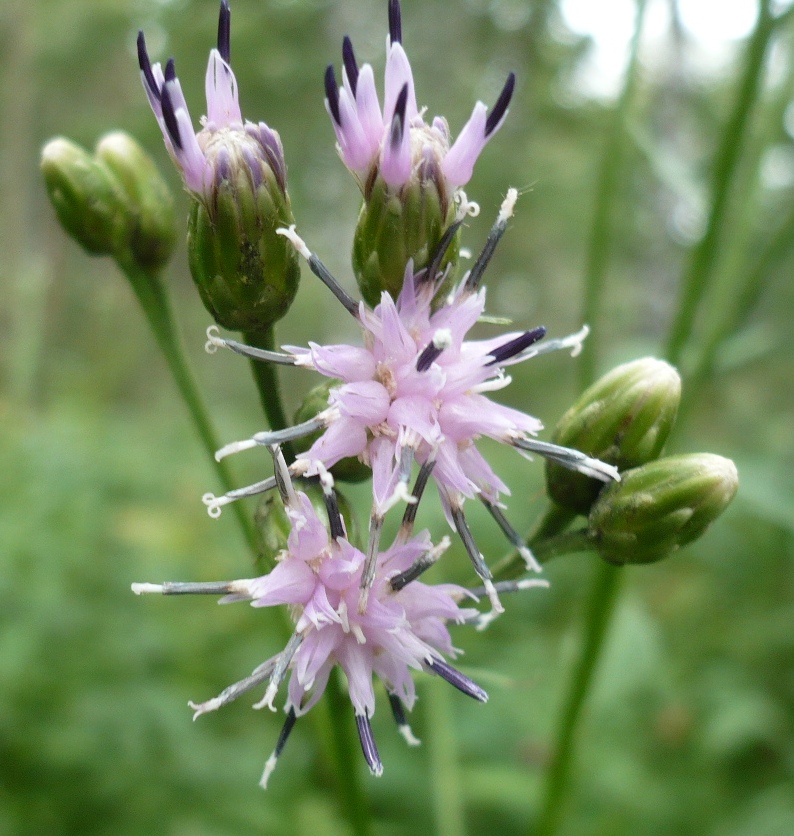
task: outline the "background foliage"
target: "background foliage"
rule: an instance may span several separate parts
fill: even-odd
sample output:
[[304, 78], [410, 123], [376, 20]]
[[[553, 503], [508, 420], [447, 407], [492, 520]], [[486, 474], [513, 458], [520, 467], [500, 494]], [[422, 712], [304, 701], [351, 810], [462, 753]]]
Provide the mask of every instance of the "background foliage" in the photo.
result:
[[[267, 612], [197, 600], [140, 600], [129, 592], [130, 581], [240, 577], [253, 571], [231, 514], [211, 522], [198, 498], [217, 486], [128, 287], [109, 260], [89, 259], [61, 234], [40, 183], [37, 152], [47, 138], [60, 133], [90, 147], [109, 128], [129, 130], [153, 153], [178, 193], [179, 185], [140, 86], [134, 54], [134, 34], [142, 27], [155, 57], [174, 55], [195, 120], [203, 107], [203, 73], [218, 10], [209, 0], [52, 0], [0, 8], [0, 166], [4, 199], [0, 205], [0, 386], [0, 832], [12, 834], [216, 834], [345, 832], [310, 722], [299, 724], [266, 795], [255, 784], [282, 721], [266, 712], [252, 713], [245, 699], [192, 725], [186, 701], [214, 695], [281, 647]], [[710, 285], [681, 358], [688, 400], [668, 452], [711, 451], [736, 459], [742, 484], [736, 502], [704, 540], [660, 565], [630, 569], [583, 725], [564, 833], [789, 834], [794, 820], [794, 494], [792, 486], [792, 202], [794, 183], [792, 26], [786, 22], [774, 36], [731, 180]], [[484, 209], [465, 235], [476, 251], [508, 185], [524, 188], [516, 217], [489, 272], [489, 311], [560, 334], [579, 328], [589, 233], [615, 100], [586, 94], [580, 67], [592, 44], [570, 31], [554, 0], [404, 0], [404, 30], [421, 102], [461, 126], [476, 96], [491, 102], [509, 68], [520, 80], [509, 121], [484, 154], [468, 192]], [[484, 635], [457, 630], [466, 669], [492, 694], [488, 706], [472, 704], [423, 678], [413, 724], [418, 734], [434, 725], [434, 745], [408, 751], [394, 732], [384, 703], [374, 718], [386, 770], [382, 780], [367, 779], [379, 834], [525, 832], [536, 808], [557, 714], [580, 639], [583, 606], [595, 558], [575, 555], [548, 567], [551, 590], [510, 599], [507, 613]], [[625, 155], [610, 205], [613, 235], [598, 328], [600, 373], [624, 359], [662, 352], [692, 250], [706, 229], [716, 150], [735, 107], [745, 44], [733, 44], [716, 65], [674, 20], [663, 36], [642, 47], [634, 100], [623, 126]], [[303, 235], [339, 276], [349, 276], [349, 242], [358, 208], [357, 190], [337, 159], [322, 102], [322, 72], [349, 32], [361, 58], [382, 69], [385, 3], [318, 0], [234, 0], [232, 51], [245, 115], [277, 127], [286, 147], [293, 204]], [[224, 440], [245, 437], [262, 425], [245, 362], [202, 353], [207, 317], [191, 285], [183, 248], [174, 258], [171, 287], [185, 341]], [[577, 393], [575, 362], [554, 355], [521, 366], [504, 398], [552, 425]], [[328, 293], [306, 272], [297, 302], [278, 330], [282, 343], [353, 336]], [[487, 452], [513, 489], [512, 516], [525, 529], [542, 504], [542, 469], [495, 447]], [[474, 533], [492, 563], [506, 550], [490, 522], [472, 510]], [[460, 549], [442, 563], [442, 576], [470, 584], [470, 566]], [[267, 461], [252, 454], [234, 463], [241, 485], [259, 478]], [[286, 379], [293, 408], [312, 379], [295, 373]], [[443, 531], [441, 513], [430, 502], [421, 513], [434, 530]]]

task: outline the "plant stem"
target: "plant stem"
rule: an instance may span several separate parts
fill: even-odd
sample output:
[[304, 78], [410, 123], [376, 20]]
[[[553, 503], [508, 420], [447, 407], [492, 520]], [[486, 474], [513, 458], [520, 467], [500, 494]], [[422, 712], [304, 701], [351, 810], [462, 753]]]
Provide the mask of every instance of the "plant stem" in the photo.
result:
[[671, 326], [665, 353], [671, 363], [678, 364], [691, 333], [700, 304], [706, 294], [719, 254], [719, 246], [737, 168], [740, 162], [753, 108], [759, 93], [766, 55], [776, 24], [770, 10], [771, 0], [761, 0], [756, 28], [747, 46], [745, 65], [733, 111], [725, 126], [715, 158], [711, 191], [711, 207], [705, 234], [693, 251], [689, 267], [682, 279], [678, 306]]
[[433, 800], [435, 827], [433, 832], [439, 836], [465, 836], [465, 810], [457, 752], [457, 742], [452, 720], [452, 689], [439, 677], [434, 677], [427, 685], [424, 691], [428, 718], [428, 741], [430, 767], [432, 772]]
[[325, 693], [328, 710], [324, 717], [326, 729], [323, 737], [329, 745], [334, 765], [339, 802], [355, 836], [369, 836], [372, 831], [369, 804], [361, 779], [361, 756], [358, 750], [357, 732], [354, 725], [352, 706], [335, 670], [329, 678]]
[[612, 116], [600, 166], [595, 205], [590, 232], [585, 275], [584, 300], [581, 320], [593, 328], [581, 357], [579, 366], [580, 390], [586, 388], [595, 378], [598, 359], [598, 347], [600, 330], [598, 324], [612, 236], [612, 217], [615, 204], [627, 132], [626, 127], [627, 117], [636, 85], [640, 37], [646, 8], [646, 0], [637, 0], [636, 23], [631, 45], [629, 60], [621, 93]]
[[[215, 453], [220, 447], [205, 404], [202, 399], [189, 366], [177, 332], [170, 302], [160, 276], [143, 270], [133, 263], [119, 263], [129, 280], [147, 319], [193, 421], [196, 430], [224, 490], [228, 492], [236, 487], [226, 462], [215, 460]], [[259, 552], [259, 537], [253, 524], [242, 506], [233, 503], [232, 508], [247, 543], [256, 556]]]
[[584, 643], [573, 674], [556, 737], [556, 742], [550, 766], [547, 772], [546, 784], [537, 824], [532, 830], [533, 836], [554, 836], [561, 821], [575, 751], [576, 735], [581, 715], [605, 641], [611, 617], [615, 607], [622, 576], [619, 568], [599, 560], [596, 569], [592, 592], [585, 620]]
[[[271, 430], [283, 429], [289, 425], [283, 403], [281, 390], [276, 366], [271, 363], [253, 360], [250, 361], [253, 376], [258, 390], [261, 404]], [[246, 332], [244, 336], [247, 343], [257, 348], [275, 350], [275, 331], [272, 326], [262, 331]], [[286, 459], [290, 462], [296, 456], [290, 442], [281, 445]]]

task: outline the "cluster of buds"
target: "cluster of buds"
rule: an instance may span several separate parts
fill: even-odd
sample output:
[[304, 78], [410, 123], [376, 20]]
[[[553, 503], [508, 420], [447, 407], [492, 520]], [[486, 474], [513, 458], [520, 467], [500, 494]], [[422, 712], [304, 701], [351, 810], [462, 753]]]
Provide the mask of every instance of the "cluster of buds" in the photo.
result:
[[[152, 65], [142, 32], [137, 41], [143, 87], [191, 199], [188, 239], [190, 268], [202, 299], [218, 325], [257, 338], [287, 312], [297, 290], [301, 257], [361, 329], [361, 343], [266, 349], [224, 337], [215, 325], [207, 331], [209, 353], [223, 347], [260, 362], [311, 370], [324, 378], [299, 408], [294, 426], [261, 431], [218, 450], [216, 459], [260, 446], [272, 453], [273, 475], [253, 485], [202, 498], [211, 517], [242, 497], [265, 496], [272, 571], [260, 577], [213, 583], [133, 583], [134, 593], [222, 595], [221, 602], [248, 601], [255, 607], [288, 605], [295, 627], [284, 649], [212, 699], [192, 706], [197, 718], [264, 684], [265, 696], [254, 707], [271, 707], [286, 680], [285, 724], [260, 781], [265, 786], [295, 722], [317, 702], [337, 666], [346, 678], [363, 753], [373, 775], [383, 772], [370, 721], [375, 709], [374, 679], [384, 684], [397, 726], [409, 744], [418, 744], [404, 716], [417, 699], [412, 670], [436, 674], [481, 703], [486, 691], [447, 661], [456, 655], [447, 624], [467, 624], [482, 629], [503, 610], [500, 593], [545, 586], [539, 562], [508, 518], [503, 498], [511, 492], [478, 448], [481, 438], [505, 444], [524, 456], [546, 459], [548, 496], [571, 516], [587, 515], [586, 543], [618, 565], [657, 561], [700, 535], [731, 501], [738, 479], [732, 462], [712, 455], [659, 458], [677, 414], [681, 381], [664, 361], [645, 359], [619, 367], [589, 388], [560, 421], [550, 442], [538, 439], [541, 421], [490, 397], [510, 384], [509, 367], [553, 351], [579, 352], [589, 329], [549, 339], [542, 325], [474, 340], [468, 332], [485, 317], [484, 273], [513, 215], [518, 193], [509, 188], [482, 250], [461, 278], [453, 280], [461, 225], [478, 208], [463, 193], [480, 152], [505, 120], [516, 81], [511, 72], [491, 111], [480, 101], [455, 141], [441, 116], [427, 124], [416, 100], [410, 64], [403, 48], [400, 4], [390, 0], [383, 109], [378, 99], [371, 65], [358, 66], [349, 37], [343, 40], [342, 86], [330, 65], [325, 74], [326, 103], [342, 158], [364, 195], [353, 247], [353, 270], [364, 301], [355, 300], [296, 232], [287, 190], [285, 158], [279, 135], [265, 123], [243, 122], [231, 60], [229, 0], [221, 0], [217, 45], [211, 52], [206, 77], [207, 114], [195, 133], [173, 62]], [[43, 167], [62, 224], [91, 252], [132, 253], [139, 264], [159, 265], [173, 246], [173, 222], [150, 163], [129, 140], [111, 134], [92, 156], [62, 139], [47, 146]], [[428, 531], [414, 532], [418, 506], [431, 482], [479, 580], [474, 589], [419, 580], [445, 552], [449, 536], [434, 544]], [[463, 511], [467, 499], [483, 503], [530, 576], [518, 581], [499, 581], [479, 548]], [[335, 482], [372, 478], [372, 501], [366, 544], [361, 549]], [[402, 506], [402, 521], [389, 548], [381, 543], [386, 515]], [[299, 450], [288, 462], [283, 449]]]

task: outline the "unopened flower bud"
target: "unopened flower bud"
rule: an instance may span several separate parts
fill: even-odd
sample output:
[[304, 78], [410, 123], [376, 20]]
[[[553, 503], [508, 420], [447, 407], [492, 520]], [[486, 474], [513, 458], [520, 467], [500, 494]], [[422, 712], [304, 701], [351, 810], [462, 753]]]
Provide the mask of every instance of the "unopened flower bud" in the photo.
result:
[[[672, 428], [680, 402], [681, 382], [677, 371], [666, 362], [652, 358], [644, 358], [618, 366], [588, 388], [558, 422], [552, 439], [555, 443], [580, 450], [588, 455], [615, 466], [621, 471], [644, 464], [659, 456]], [[578, 513], [587, 514], [603, 485], [547, 460], [546, 475], [549, 495], [558, 505]]]
[[99, 141], [96, 150], [96, 157], [113, 175], [125, 198], [127, 237], [126, 243], [133, 261], [145, 269], [155, 270], [165, 266], [173, 252], [177, 239], [173, 197], [169, 188], [152, 160], [135, 140], [125, 132], [117, 131], [108, 134]]
[[49, 196], [63, 228], [89, 253], [100, 255], [115, 255], [124, 241], [126, 230], [126, 220], [122, 197], [118, 185], [106, 167], [80, 146], [64, 138], [56, 138], [47, 143], [42, 152], [41, 169]]
[[691, 454], [663, 458], [623, 473], [621, 482], [609, 485], [599, 496], [591, 511], [588, 524], [589, 533], [603, 559], [619, 565], [652, 563], [662, 559], [677, 549], [701, 536], [709, 525], [725, 510], [738, 489], [738, 473], [732, 460], [711, 454]]
[[[329, 406], [329, 393], [332, 388], [341, 385], [341, 381], [329, 378], [309, 391], [294, 416], [294, 424], [300, 424], [315, 417]], [[371, 476], [371, 470], [358, 459], [353, 457], [349, 457], [341, 460], [330, 468], [331, 475], [338, 481], [354, 483], [363, 481]], [[324, 431], [321, 429], [309, 435], [296, 439], [293, 443], [298, 453], [302, 453], [309, 449]]]

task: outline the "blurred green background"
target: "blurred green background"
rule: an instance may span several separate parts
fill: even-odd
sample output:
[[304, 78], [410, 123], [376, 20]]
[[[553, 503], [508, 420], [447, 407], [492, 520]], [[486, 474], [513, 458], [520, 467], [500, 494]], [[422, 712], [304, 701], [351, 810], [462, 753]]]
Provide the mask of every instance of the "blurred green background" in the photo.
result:
[[[130, 290], [110, 259], [90, 259], [60, 231], [41, 185], [37, 157], [44, 141], [60, 133], [90, 148], [105, 131], [121, 127], [136, 136], [162, 166], [185, 217], [188, 205], [140, 85], [133, 42], [142, 27], [155, 60], [174, 55], [195, 124], [203, 111], [204, 68], [218, 18], [215, 0], [43, 0], [0, 7], [0, 288], [0, 473], [0, 832], [10, 834], [344, 834], [329, 769], [308, 719], [299, 723], [266, 794], [255, 783], [278, 734], [281, 717], [251, 710], [247, 697], [193, 725], [186, 701], [207, 699], [281, 648], [279, 620], [245, 606], [216, 608], [213, 599], [137, 599], [131, 581], [210, 580], [251, 575], [251, 560], [231, 514], [210, 521], [199, 496], [219, 489]], [[563, 834], [694, 834], [780, 836], [794, 832], [794, 386], [792, 249], [794, 242], [794, 28], [786, 18], [772, 37], [730, 177], [706, 295], [680, 359], [687, 400], [668, 452], [710, 451], [736, 459], [742, 484], [736, 502], [700, 543], [656, 566], [631, 568], [585, 716]], [[404, 0], [404, 42], [413, 62], [419, 101], [459, 130], [477, 97], [492, 103], [510, 68], [519, 80], [510, 118], [484, 153], [467, 191], [482, 207], [463, 243], [478, 250], [508, 185], [523, 189], [516, 216], [489, 271], [489, 312], [558, 335], [578, 329], [603, 154], [612, 126], [634, 4], [538, 0]], [[491, 692], [484, 707], [421, 677], [413, 730], [436, 729], [432, 745], [409, 750], [395, 733], [385, 699], [373, 720], [386, 771], [382, 779], [365, 778], [379, 834], [528, 832], [572, 663], [581, 643], [582, 612], [596, 558], [579, 554], [548, 566], [551, 588], [510, 598], [507, 613], [484, 634], [455, 630], [465, 669]], [[599, 374], [624, 360], [663, 352], [684, 275], [708, 226], [717, 148], [728, 148], [754, 3], [732, 31], [717, 3], [651, 0], [633, 100], [621, 127], [623, 160], [609, 205], [611, 240], [603, 303], [596, 321]], [[387, 14], [382, 0], [233, 0], [232, 53], [244, 115], [279, 129], [285, 146], [294, 212], [304, 237], [351, 289], [348, 248], [358, 208], [357, 189], [337, 158], [323, 105], [322, 74], [329, 60], [339, 67], [344, 33], [381, 77]], [[186, 346], [224, 442], [248, 436], [263, 425], [246, 363], [226, 352], [211, 358], [202, 351], [208, 319], [191, 285], [182, 245], [168, 279]], [[502, 398], [552, 425], [578, 393], [576, 360], [554, 355], [521, 366]], [[329, 294], [306, 270], [298, 299], [277, 333], [281, 342], [338, 341], [356, 334]], [[492, 444], [485, 452], [512, 488], [511, 519], [524, 531], [542, 507], [544, 469]], [[471, 508], [471, 525], [490, 563], [507, 550], [481, 509]], [[457, 545], [435, 576], [472, 584], [470, 565]], [[252, 452], [232, 462], [240, 485], [262, 478], [267, 457]], [[288, 369], [283, 376], [292, 409], [315, 379]], [[419, 518], [439, 534], [446, 524], [430, 500]], [[439, 806], [462, 808], [462, 826], [452, 831]], [[692, 4], [706, 14], [699, 31], [691, 25]]]

